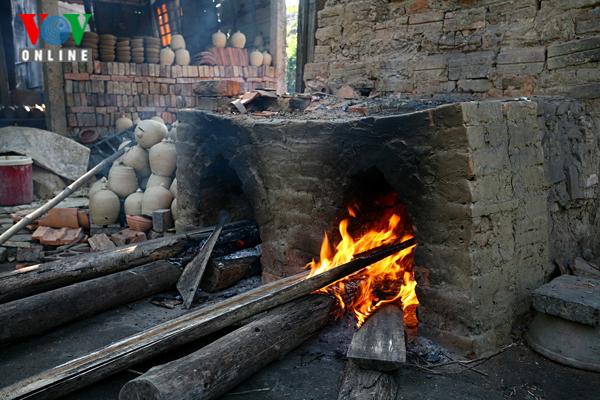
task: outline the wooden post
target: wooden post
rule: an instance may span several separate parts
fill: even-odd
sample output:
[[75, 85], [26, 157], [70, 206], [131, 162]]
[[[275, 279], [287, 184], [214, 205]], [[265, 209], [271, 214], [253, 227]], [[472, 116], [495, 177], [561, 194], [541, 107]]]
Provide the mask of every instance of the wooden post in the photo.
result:
[[218, 398], [276, 359], [280, 358], [309, 338], [329, 321], [329, 315], [335, 303], [333, 299], [325, 296], [311, 295], [267, 312], [266, 315], [223, 337], [203, 348], [182, 358], [163, 365], [152, 368], [148, 372], [124, 385], [119, 396], [119, 400], [156, 399], [186, 400], [197, 399], [208, 400]]
[[287, 17], [285, 0], [271, 0], [270, 9], [271, 24], [270, 35], [270, 51], [273, 57], [273, 62], [275, 69], [275, 74], [277, 81], [277, 85], [276, 89], [278, 94], [282, 94], [287, 91], [285, 79], [286, 79], [287, 58], [286, 57], [286, 39]]
[[210, 307], [199, 309], [141, 332], [71, 361], [0, 389], [0, 399], [5, 400], [28, 399], [55, 399], [143, 361], [179, 346], [201, 338], [250, 317], [302, 297], [339, 280], [393, 254], [415, 245], [415, 239], [410, 239], [401, 243], [376, 249], [363, 254], [359, 254], [350, 262], [311, 277], [307, 277], [308, 273], [302, 273], [263, 285], [255, 289], [230, 298]]
[[48, 330], [72, 321], [90, 316], [105, 310], [165, 291], [174, 286], [181, 272], [181, 268], [166, 261], [160, 261], [67, 286], [0, 305], [0, 344], [31, 336], [36, 336]]
[[[0, 303], [13, 300], [81, 281], [124, 270], [158, 260], [174, 256], [182, 252], [185, 248], [194, 244], [199, 240], [207, 238], [213, 228], [207, 228], [178, 235], [146, 241], [103, 251], [89, 253], [65, 259], [32, 266], [0, 275]], [[225, 244], [241, 239], [248, 239], [249, 231], [256, 232], [257, 228], [255, 224], [243, 221], [227, 225], [221, 237], [220, 244]]]

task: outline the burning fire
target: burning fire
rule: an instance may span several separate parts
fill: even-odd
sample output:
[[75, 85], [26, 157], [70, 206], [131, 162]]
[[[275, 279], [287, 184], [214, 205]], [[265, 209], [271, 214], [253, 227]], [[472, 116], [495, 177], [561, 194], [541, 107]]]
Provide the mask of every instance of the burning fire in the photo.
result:
[[[388, 257], [358, 272], [319, 290], [319, 292], [333, 295], [338, 301], [341, 314], [346, 310], [353, 312], [357, 320], [357, 326], [361, 326], [369, 316], [384, 304], [396, 302], [403, 307], [405, 326], [410, 327], [417, 327], [416, 308], [419, 303], [415, 290], [417, 284], [413, 272], [413, 260], [415, 245]], [[310, 269], [310, 277], [351, 261], [354, 255], [378, 247], [413, 238], [412, 227], [403, 208], [384, 213], [365, 233], [353, 235], [348, 231], [351, 225], [357, 218], [356, 208], [349, 207], [348, 212], [349, 216], [341, 221], [339, 225], [340, 241], [333, 247], [327, 234], [325, 234], [322, 242], [319, 261], [312, 260], [306, 267]]]

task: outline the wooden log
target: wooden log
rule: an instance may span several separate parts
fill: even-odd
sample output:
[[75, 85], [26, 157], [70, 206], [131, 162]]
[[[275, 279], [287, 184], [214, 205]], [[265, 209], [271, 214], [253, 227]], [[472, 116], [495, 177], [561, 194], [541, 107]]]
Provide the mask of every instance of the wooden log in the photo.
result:
[[311, 336], [328, 322], [330, 313], [335, 303], [332, 298], [319, 295], [311, 295], [269, 311], [262, 317], [242, 327], [201, 349], [182, 358], [151, 369], [141, 376], [125, 384], [119, 394], [119, 400], [155, 399], [186, 400], [198, 399], [207, 400], [218, 398], [273, 361], [284, 356]]
[[[85, 280], [120, 271], [154, 261], [175, 256], [188, 247], [209, 236], [214, 228], [207, 228], [191, 232], [129, 245], [103, 251], [84, 254], [66, 259], [35, 265], [16, 271], [0, 274], [0, 303], [10, 301]], [[253, 235], [257, 230], [256, 224], [246, 222], [238, 222], [227, 225], [219, 243], [224, 244]]]
[[201, 289], [211, 293], [225, 289], [233, 285], [245, 277], [250, 276], [254, 270], [257, 274], [260, 268], [254, 268], [258, 263], [260, 255], [260, 251], [257, 247], [249, 249], [245, 249], [235, 253], [222, 257], [211, 259], [204, 277], [201, 283]]
[[24, 217], [5, 232], [0, 235], [0, 244], [4, 243], [11, 237], [23, 228], [32, 223], [73, 193], [96, 174], [122, 155], [129, 149], [130, 144], [128, 144], [98, 164], [76, 180], [45, 204]]
[[0, 344], [31, 336], [35, 336], [56, 327], [75, 320], [87, 317], [114, 307], [132, 302], [167, 290], [174, 286], [181, 272], [181, 268], [166, 261], [158, 261], [146, 265], [85, 281], [31, 296], [0, 305]]
[[342, 383], [338, 395], [338, 400], [395, 400], [399, 389], [398, 385], [393, 376], [387, 373], [378, 371], [362, 369], [352, 361], [348, 361], [346, 367]]
[[397, 304], [386, 304], [369, 317], [354, 335], [348, 350], [347, 357], [363, 368], [382, 371], [392, 371], [400, 368], [406, 361], [406, 349], [402, 310]]
[[356, 255], [352, 261], [311, 277], [305, 272], [273, 282], [225, 300], [213, 306], [196, 310], [111, 344], [87, 355], [78, 358], [0, 389], [0, 400], [27, 399], [55, 399], [101, 379], [179, 346], [201, 338], [257, 314], [294, 300], [333, 283], [395, 253], [415, 245], [415, 240], [411, 239], [397, 244], [375, 249], [366, 253]]

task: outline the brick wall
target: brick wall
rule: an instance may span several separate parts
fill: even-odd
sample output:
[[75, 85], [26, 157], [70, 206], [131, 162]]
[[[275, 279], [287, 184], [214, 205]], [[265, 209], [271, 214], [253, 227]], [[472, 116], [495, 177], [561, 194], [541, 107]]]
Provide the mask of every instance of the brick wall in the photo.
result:
[[113, 133], [116, 119], [123, 115], [133, 119], [146, 118], [159, 115], [168, 123], [176, 121], [178, 109], [199, 107], [201, 102], [193, 91], [193, 83], [204, 80], [230, 80], [239, 81], [242, 85], [242, 90], [250, 90], [259, 87], [274, 87], [276, 83], [274, 67], [210, 66], [164, 66], [152, 64], [106, 63], [97, 61], [88, 63], [69, 63], [64, 65], [66, 115], [69, 135], [74, 136], [85, 129], [95, 129], [102, 135]]
[[600, 98], [600, 0], [480, 0], [476, 1], [456, 0], [445, 1], [437, 0], [386, 1], [382, 0], [328, 0], [324, 9], [319, 12], [314, 62], [305, 66], [305, 79], [309, 90], [330, 89], [334, 91], [344, 85], [365, 91], [396, 92], [415, 94], [458, 93], [473, 93], [486, 97], [514, 96], [538, 94], [564, 94], [580, 98]]

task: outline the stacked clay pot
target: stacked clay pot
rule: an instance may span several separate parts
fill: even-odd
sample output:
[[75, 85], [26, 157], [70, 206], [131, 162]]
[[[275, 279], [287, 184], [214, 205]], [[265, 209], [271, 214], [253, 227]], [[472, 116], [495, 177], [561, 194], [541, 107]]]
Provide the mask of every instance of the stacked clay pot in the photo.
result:
[[100, 56], [101, 61], [108, 62], [114, 62], [116, 58], [115, 51], [116, 49], [117, 37], [113, 35], [107, 34], [103, 34], [99, 36], [100, 40], [99, 50]]
[[93, 60], [99, 60], [99, 46], [98, 48], [99, 40], [99, 35], [94, 32], [85, 32], [81, 43], [79, 47], [90, 49]]
[[[141, 221], [147, 224], [148, 218], [157, 209], [171, 209], [175, 217], [177, 213], [176, 203], [172, 204], [177, 192], [177, 185], [174, 179], [176, 170], [176, 148], [175, 143], [171, 138], [166, 138], [168, 131], [167, 127], [158, 116], [151, 119], [144, 120], [137, 122], [134, 133], [137, 143], [132, 146], [127, 139], [120, 146], [131, 145], [120, 159], [114, 162], [107, 179], [103, 178], [90, 188], [90, 204], [98, 192], [103, 191], [101, 198], [109, 198], [108, 204], [117, 209], [116, 216], [103, 210], [96, 213], [95, 224], [109, 224], [117, 221], [121, 202], [125, 213], [128, 224]], [[122, 127], [130, 124], [123, 121]], [[118, 204], [114, 207], [115, 197]], [[100, 206], [96, 202], [96, 210]], [[140, 227], [130, 227], [135, 230]]]
[[143, 37], [134, 37], [130, 42], [131, 50], [132, 62], [140, 64], [144, 62], [145, 55], [144, 46], [144, 41]]
[[90, 197], [89, 206], [90, 217], [92, 223], [98, 225], [103, 225], [114, 224], [118, 219], [120, 211], [120, 201], [118, 196], [112, 191], [107, 188], [105, 183]]
[[118, 38], [116, 45], [116, 57], [118, 62], [127, 63], [131, 62], [131, 52], [130, 39], [126, 37]]
[[145, 48], [144, 46], [145, 52], [146, 62], [153, 64], [158, 64], [160, 60], [160, 51], [161, 43], [159, 38], [151, 37], [145, 37], [144, 40]]

